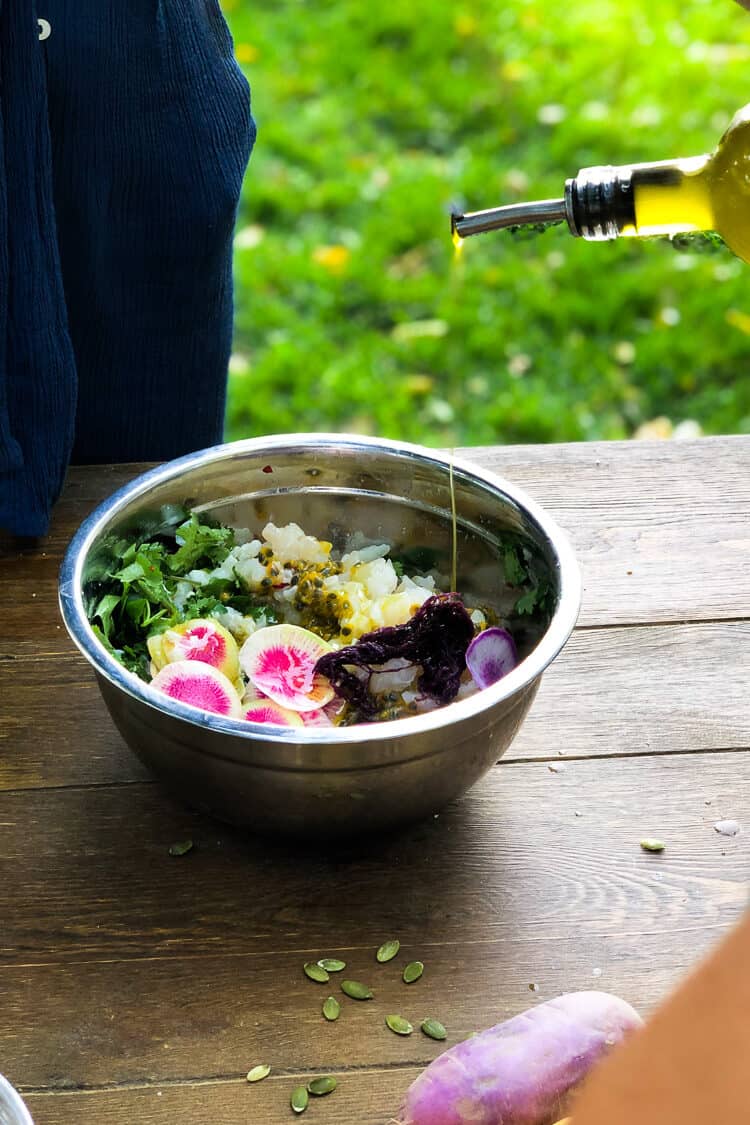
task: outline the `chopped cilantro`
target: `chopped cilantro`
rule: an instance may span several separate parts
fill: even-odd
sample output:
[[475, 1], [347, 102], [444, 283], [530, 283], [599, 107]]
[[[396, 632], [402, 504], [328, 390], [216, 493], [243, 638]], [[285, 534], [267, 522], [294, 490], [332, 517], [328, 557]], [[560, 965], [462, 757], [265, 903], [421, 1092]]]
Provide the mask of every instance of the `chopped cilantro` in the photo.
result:
[[512, 586], [522, 586], [526, 581], [528, 576], [526, 570], [522, 565], [518, 557], [517, 547], [509, 544], [504, 547], [503, 559], [506, 581]]
[[234, 545], [234, 530], [227, 527], [215, 527], [199, 522], [198, 516], [194, 515], [176, 529], [175, 537], [179, 545], [178, 549], [169, 559], [169, 567], [173, 573], [185, 573], [199, 566], [217, 567], [227, 556]]
[[167, 514], [173, 519], [178, 513], [182, 520], [178, 527], [167, 527], [167, 516], [151, 521], [147, 533], [128, 539], [118, 537], [107, 542], [91, 567], [85, 592], [88, 614], [97, 637], [122, 664], [145, 680], [149, 679], [149, 655], [146, 642], [149, 636], [182, 621], [232, 608], [248, 615], [270, 614], [261, 602], [247, 594], [244, 584], [238, 577], [216, 579], [196, 588], [186, 600], [175, 601], [178, 585], [189, 571], [200, 566], [212, 569], [223, 562], [234, 544], [233, 529], [203, 524], [196, 515], [184, 520], [184, 509], [170, 508]]

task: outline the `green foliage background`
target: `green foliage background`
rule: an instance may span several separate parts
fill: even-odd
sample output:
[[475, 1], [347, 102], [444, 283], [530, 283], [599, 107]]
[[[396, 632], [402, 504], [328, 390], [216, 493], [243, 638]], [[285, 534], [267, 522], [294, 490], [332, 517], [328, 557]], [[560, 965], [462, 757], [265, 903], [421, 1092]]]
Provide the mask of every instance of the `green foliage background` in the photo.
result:
[[627, 437], [654, 416], [696, 420], [707, 433], [750, 432], [750, 269], [725, 250], [677, 252], [667, 241], [584, 243], [558, 227], [527, 241], [497, 234], [470, 239], [457, 259], [449, 239], [449, 211], [455, 202], [471, 210], [519, 199], [560, 195], [565, 178], [590, 165], [692, 155], [711, 150], [736, 108], [750, 100], [750, 15], [730, 0], [580, 0], [573, 6], [542, 0], [405, 0], [366, 4], [358, 0], [276, 0], [270, 5], [223, 0], [236, 51], [252, 86], [258, 140], [246, 180], [236, 243], [236, 341], [230, 381], [228, 438], [297, 430], [349, 430], [440, 445]]

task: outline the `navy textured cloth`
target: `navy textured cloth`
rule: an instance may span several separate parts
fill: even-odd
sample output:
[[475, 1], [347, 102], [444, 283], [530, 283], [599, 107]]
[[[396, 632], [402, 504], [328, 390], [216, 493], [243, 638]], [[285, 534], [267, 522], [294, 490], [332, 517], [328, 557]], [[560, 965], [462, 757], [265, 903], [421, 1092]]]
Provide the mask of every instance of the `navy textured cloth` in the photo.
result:
[[169, 459], [221, 440], [232, 325], [231, 242], [242, 180], [255, 136], [247, 83], [233, 56], [231, 37], [215, 0], [0, 0], [0, 109], [2, 113], [0, 179], [0, 525], [19, 534], [43, 535], [69, 459], [83, 463]]

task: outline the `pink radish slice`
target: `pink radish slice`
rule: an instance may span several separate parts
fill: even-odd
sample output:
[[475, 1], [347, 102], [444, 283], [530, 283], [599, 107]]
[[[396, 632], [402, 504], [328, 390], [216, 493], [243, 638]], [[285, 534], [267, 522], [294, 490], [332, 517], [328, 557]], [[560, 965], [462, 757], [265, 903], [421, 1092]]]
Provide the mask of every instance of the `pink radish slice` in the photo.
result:
[[231, 680], [236, 679], [239, 673], [239, 655], [237, 643], [229, 631], [213, 619], [193, 619], [174, 626], [158, 636], [149, 638], [148, 647], [155, 665], [158, 669], [168, 663], [184, 660], [200, 661], [217, 668]]
[[242, 717], [242, 706], [236, 690], [226, 676], [212, 666], [199, 661], [183, 660], [168, 664], [151, 680], [151, 686], [162, 692], [171, 698], [204, 710], [234, 718]]
[[518, 662], [517, 651], [513, 638], [507, 630], [497, 627], [490, 627], [479, 633], [470, 643], [466, 652], [466, 664], [478, 688], [485, 688], [495, 683], [511, 671]]
[[317, 661], [331, 648], [323, 640], [311, 632], [295, 625], [283, 624], [261, 628], [247, 638], [240, 652], [240, 661], [243, 670], [255, 687], [281, 706], [300, 712], [305, 712], [319, 709], [333, 697], [334, 692], [328, 680], [314, 671]]
[[301, 716], [305, 726], [330, 727], [334, 725], [333, 721], [329, 716], [326, 709], [321, 708], [313, 711], [304, 712]]
[[291, 726], [300, 727], [304, 725], [302, 718], [298, 713], [283, 707], [267, 699], [253, 702], [248, 708], [243, 704], [245, 720], [254, 723], [264, 723], [285, 726]]

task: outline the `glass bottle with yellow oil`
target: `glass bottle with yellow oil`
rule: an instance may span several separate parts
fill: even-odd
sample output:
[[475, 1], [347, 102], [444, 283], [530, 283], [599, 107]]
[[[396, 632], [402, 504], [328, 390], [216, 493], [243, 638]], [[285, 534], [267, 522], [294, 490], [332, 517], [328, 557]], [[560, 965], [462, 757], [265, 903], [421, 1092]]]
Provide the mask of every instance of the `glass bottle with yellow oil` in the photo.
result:
[[686, 232], [715, 231], [736, 255], [750, 263], [750, 104], [737, 112], [712, 154], [652, 163], [585, 168], [565, 184], [564, 198], [515, 204], [451, 217], [454, 241], [487, 231], [513, 227], [566, 222], [572, 235], [591, 240], [608, 240], [626, 236], [674, 235]]

